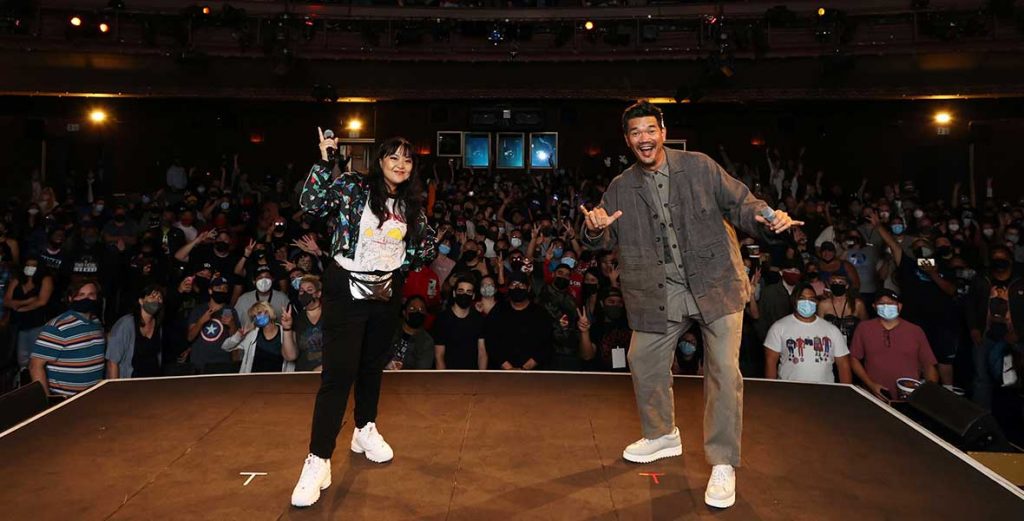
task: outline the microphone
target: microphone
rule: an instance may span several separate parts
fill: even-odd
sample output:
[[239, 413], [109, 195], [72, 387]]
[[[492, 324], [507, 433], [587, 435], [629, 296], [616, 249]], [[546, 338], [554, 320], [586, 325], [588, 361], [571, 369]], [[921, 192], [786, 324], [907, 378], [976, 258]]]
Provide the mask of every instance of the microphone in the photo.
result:
[[[327, 147], [328, 162], [334, 162], [336, 159], [336, 149], [333, 147]], [[334, 132], [330, 129], [326, 129], [323, 134], [325, 139], [333, 139], [335, 136]]]
[[775, 219], [775, 212], [771, 207], [765, 206], [760, 212], [760, 214], [766, 221], [771, 222]]

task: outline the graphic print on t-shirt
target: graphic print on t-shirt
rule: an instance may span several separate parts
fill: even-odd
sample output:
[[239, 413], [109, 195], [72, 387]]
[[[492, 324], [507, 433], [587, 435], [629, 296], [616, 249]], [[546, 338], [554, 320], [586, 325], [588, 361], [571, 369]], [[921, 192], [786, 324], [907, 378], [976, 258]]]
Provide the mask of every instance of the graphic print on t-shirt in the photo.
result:
[[224, 333], [225, 329], [223, 323], [218, 319], [211, 319], [202, 327], [201, 334], [203, 341], [210, 343], [215, 343], [219, 341]]
[[827, 336], [821, 337], [816, 337], [810, 338], [786, 338], [785, 343], [790, 363], [796, 364], [805, 361], [806, 351], [813, 349], [814, 363], [829, 362], [832, 349], [832, 339]]

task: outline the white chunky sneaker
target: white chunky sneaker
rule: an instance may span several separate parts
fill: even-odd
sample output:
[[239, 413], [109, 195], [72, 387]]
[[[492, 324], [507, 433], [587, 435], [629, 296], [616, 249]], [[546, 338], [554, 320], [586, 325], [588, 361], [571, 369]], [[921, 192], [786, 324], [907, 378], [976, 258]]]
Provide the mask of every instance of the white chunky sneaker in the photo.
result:
[[705, 494], [705, 503], [710, 506], [718, 508], [727, 508], [734, 505], [736, 497], [735, 491], [736, 483], [735, 471], [731, 465], [714, 465], [712, 472]]
[[376, 429], [375, 423], [371, 422], [365, 425], [362, 429], [354, 429], [351, 447], [352, 452], [363, 454], [371, 461], [377, 463], [382, 463], [390, 461], [394, 455], [393, 450]]
[[623, 453], [623, 458], [628, 461], [635, 463], [649, 463], [664, 458], [682, 455], [682, 449], [681, 440], [678, 428], [674, 428], [671, 433], [655, 439], [651, 439], [643, 438], [628, 446]]
[[306, 458], [299, 480], [294, 489], [291, 498], [291, 505], [298, 507], [307, 507], [315, 503], [320, 497], [321, 491], [331, 486], [331, 475], [330, 460], [320, 458], [311, 453]]

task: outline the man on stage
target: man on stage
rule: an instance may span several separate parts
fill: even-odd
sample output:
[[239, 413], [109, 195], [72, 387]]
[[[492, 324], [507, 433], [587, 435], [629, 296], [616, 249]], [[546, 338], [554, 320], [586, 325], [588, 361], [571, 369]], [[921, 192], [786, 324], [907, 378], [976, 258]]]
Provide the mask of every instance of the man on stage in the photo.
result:
[[590, 248], [619, 249], [621, 287], [633, 336], [628, 355], [644, 438], [626, 447], [622, 457], [631, 462], [644, 463], [682, 454], [681, 436], [675, 424], [671, 368], [677, 340], [695, 321], [700, 325], [705, 341], [704, 387], [705, 391], [704, 436], [706, 458], [713, 468], [704, 499], [712, 507], [726, 508], [735, 504], [735, 466], [739, 466], [743, 387], [739, 361], [743, 309], [752, 291], [741, 260], [734, 226], [751, 235], [765, 239], [800, 224], [781, 211], [764, 211], [769, 205], [753, 196], [746, 186], [726, 173], [715, 161], [703, 154], [663, 148], [666, 134], [662, 111], [644, 100], [626, 108], [621, 121], [626, 141], [638, 160], [610, 183], [599, 206], [585, 213], [584, 243]]

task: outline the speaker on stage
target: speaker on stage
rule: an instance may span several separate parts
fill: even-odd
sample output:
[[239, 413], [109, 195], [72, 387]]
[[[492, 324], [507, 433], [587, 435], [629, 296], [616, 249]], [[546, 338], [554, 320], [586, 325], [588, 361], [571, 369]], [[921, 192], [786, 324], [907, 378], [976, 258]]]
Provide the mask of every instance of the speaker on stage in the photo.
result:
[[963, 450], [1004, 450], [1008, 448], [1008, 443], [990, 412], [938, 384], [925, 381], [908, 396], [909, 405], [928, 420], [940, 426], [940, 430], [946, 431], [944, 437]]

